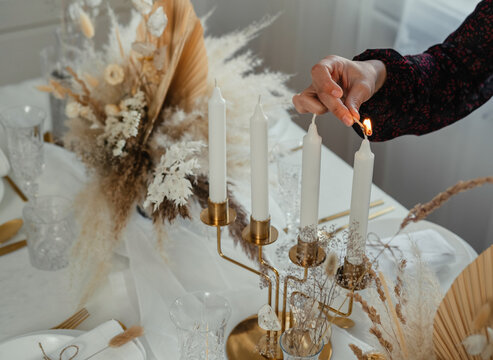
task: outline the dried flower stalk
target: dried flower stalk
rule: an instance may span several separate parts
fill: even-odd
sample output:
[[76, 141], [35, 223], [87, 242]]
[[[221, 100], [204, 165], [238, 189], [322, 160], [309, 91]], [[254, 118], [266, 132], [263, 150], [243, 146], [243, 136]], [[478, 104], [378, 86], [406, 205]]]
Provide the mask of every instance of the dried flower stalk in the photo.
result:
[[468, 181], [461, 181], [435, 196], [432, 200], [424, 204], [418, 204], [411, 209], [406, 217], [401, 224], [400, 228], [403, 229], [411, 222], [416, 222], [424, 219], [434, 211], [440, 207], [453, 196], [457, 194], [483, 185], [487, 183], [493, 183], [493, 176], [489, 176], [470, 180]]

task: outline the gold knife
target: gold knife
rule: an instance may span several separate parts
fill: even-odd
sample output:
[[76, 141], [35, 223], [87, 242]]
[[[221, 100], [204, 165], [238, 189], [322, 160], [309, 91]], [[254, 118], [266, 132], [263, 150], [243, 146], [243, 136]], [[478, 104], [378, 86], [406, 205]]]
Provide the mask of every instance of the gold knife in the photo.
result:
[[[320, 224], [337, 219], [341, 217], [346, 216], [350, 214], [350, 210], [349, 209], [344, 211], [322, 218], [318, 220], [318, 224]], [[372, 208], [384, 204], [384, 202], [381, 198], [380, 200], [377, 200], [370, 203], [370, 208]], [[288, 232], [288, 228], [286, 227], [282, 230], [286, 233]]]
[[23, 241], [16, 242], [12, 244], [1, 247], [0, 248], [0, 256], [2, 256], [8, 254], [24, 247], [27, 246], [27, 240], [21, 240]]
[[4, 177], [13, 189], [19, 196], [24, 202], [27, 202], [28, 200], [26, 196], [24, 194], [11, 178], [8, 175]]
[[[373, 213], [369, 215], [368, 220], [371, 220], [384, 215], [396, 209], [392, 206], [391, 206], [374, 213]], [[333, 231], [331, 232], [325, 231], [325, 233], [328, 237], [333, 236], [343, 230], [347, 229], [349, 226], [349, 224], [347, 224], [337, 228]]]

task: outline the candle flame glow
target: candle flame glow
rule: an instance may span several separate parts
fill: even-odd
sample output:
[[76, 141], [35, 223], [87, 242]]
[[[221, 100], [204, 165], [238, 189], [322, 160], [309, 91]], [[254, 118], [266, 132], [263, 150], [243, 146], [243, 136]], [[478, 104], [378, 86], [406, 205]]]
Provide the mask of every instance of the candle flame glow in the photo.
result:
[[363, 122], [364, 131], [367, 136], [371, 136], [372, 134], [372, 124], [370, 119], [368, 118], [366, 118]]

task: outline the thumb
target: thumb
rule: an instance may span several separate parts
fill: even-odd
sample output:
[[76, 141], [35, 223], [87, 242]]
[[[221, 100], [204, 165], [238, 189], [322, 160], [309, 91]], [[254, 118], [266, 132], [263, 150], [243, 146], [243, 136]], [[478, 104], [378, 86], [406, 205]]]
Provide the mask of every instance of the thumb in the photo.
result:
[[360, 119], [359, 111], [360, 105], [364, 102], [369, 98], [368, 94], [368, 90], [366, 86], [362, 84], [358, 84], [353, 86], [350, 90], [346, 98], [345, 103], [348, 109], [355, 118]]

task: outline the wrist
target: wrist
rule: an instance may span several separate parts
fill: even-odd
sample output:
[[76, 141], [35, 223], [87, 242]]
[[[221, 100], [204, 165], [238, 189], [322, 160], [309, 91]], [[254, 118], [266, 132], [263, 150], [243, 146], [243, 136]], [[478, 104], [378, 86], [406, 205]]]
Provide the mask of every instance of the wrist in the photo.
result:
[[387, 76], [386, 67], [384, 63], [382, 61], [378, 60], [367, 60], [366, 62], [372, 67], [375, 73], [375, 89], [374, 93], [375, 93], [382, 87], [385, 82]]

